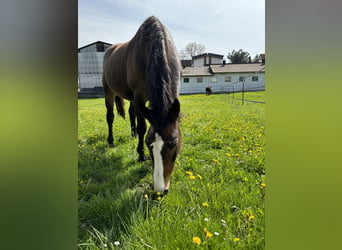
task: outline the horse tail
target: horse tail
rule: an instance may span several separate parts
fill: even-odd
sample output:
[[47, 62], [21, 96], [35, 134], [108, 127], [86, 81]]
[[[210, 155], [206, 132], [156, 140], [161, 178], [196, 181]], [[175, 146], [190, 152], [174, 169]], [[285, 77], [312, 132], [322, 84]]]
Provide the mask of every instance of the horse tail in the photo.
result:
[[115, 102], [117, 110], [117, 111], [121, 117], [123, 117], [125, 120], [125, 113], [124, 104], [124, 100], [118, 96], [115, 97]]

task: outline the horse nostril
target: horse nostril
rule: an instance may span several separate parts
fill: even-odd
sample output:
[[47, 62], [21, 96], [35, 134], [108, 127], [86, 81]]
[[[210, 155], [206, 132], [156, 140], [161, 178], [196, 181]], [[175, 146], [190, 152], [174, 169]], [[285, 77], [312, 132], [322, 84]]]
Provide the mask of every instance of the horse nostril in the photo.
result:
[[168, 191], [170, 190], [165, 189], [164, 191], [164, 195], [168, 194]]

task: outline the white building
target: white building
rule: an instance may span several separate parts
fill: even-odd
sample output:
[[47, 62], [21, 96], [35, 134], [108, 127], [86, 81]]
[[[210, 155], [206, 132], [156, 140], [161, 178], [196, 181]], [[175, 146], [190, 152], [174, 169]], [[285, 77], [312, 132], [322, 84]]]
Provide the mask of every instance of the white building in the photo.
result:
[[[206, 53], [192, 57], [191, 62], [184, 64], [180, 87], [180, 94], [186, 94], [205, 93], [206, 87], [211, 86], [213, 93], [228, 92], [234, 92], [260, 90], [265, 90], [265, 54], [261, 54], [260, 59], [263, 63], [231, 64], [226, 64], [221, 55], [210, 53]], [[102, 82], [103, 64], [104, 52], [112, 45], [101, 41], [98, 41], [82, 47], [78, 49], [78, 85], [80, 97], [99, 96], [104, 96]], [[186, 65], [193, 65], [190, 67]]]
[[79, 93], [86, 95], [86, 94], [91, 95], [99, 95], [99, 96], [103, 95], [102, 77], [103, 69], [103, 60], [105, 51], [112, 45], [101, 41], [98, 41], [93, 43], [89, 44], [78, 49], [78, 77]]
[[200, 67], [212, 65], [218, 64], [222, 64], [223, 62], [223, 57], [225, 56], [221, 55], [212, 53], [206, 53], [198, 55], [192, 57], [192, 63], [193, 67]]
[[206, 87], [210, 86], [213, 92], [214, 93], [229, 92], [252, 91], [265, 90], [265, 64], [261, 63], [247, 63], [245, 64], [228, 64], [212, 65], [201, 67], [188, 67], [184, 68], [182, 73], [180, 93], [183, 94], [205, 93]]

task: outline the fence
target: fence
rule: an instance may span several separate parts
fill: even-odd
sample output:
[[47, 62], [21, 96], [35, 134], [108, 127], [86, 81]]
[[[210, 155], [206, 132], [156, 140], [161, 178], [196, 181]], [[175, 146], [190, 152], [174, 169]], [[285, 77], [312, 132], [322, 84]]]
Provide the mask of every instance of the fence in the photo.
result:
[[[244, 83], [241, 90], [240, 88], [239, 91], [234, 90], [234, 86], [231, 88], [229, 89], [228, 87], [226, 94], [227, 94], [227, 98], [231, 98], [230, 97], [234, 100], [234, 99], [241, 100], [242, 102], [242, 104], [243, 106], [245, 101], [254, 103], [258, 103], [265, 104], [265, 102], [264, 101], [260, 101], [250, 100], [245, 99], [245, 97], [244, 93], [247, 92], [264, 91], [265, 89], [265, 85], [256, 86], [252, 88], [244, 88]], [[237, 95], [236, 97], [236, 93], [241, 93], [241, 97], [240, 99]]]

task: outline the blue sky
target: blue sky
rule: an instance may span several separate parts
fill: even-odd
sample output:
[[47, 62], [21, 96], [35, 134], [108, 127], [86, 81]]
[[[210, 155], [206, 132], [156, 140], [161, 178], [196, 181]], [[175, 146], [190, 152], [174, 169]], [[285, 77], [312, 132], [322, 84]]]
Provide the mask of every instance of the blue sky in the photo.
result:
[[133, 37], [138, 28], [148, 16], [155, 15], [169, 30], [176, 44], [178, 51], [182, 50], [190, 42], [202, 43], [206, 48], [206, 52], [221, 54], [225, 56], [234, 49], [242, 49], [250, 53], [253, 58], [257, 54], [265, 52], [265, 0], [259, 0], [174, 0], [99, 0], [95, 1], [91, 0], [79, 0], [78, 9], [78, 46], [80, 47], [98, 40], [110, 43], [116, 43], [128, 41]]

